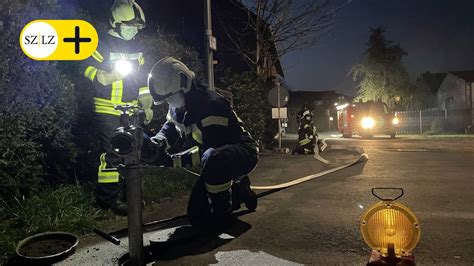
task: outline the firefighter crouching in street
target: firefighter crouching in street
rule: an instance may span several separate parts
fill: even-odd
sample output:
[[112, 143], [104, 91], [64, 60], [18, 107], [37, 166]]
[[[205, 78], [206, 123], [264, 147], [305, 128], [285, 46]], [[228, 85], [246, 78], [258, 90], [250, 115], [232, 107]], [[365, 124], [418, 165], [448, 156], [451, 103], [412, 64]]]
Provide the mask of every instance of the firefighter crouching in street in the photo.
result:
[[[316, 127], [314, 126], [313, 115], [309, 107], [305, 104], [301, 110], [297, 114], [297, 120], [299, 121], [298, 136], [298, 145], [293, 149], [292, 154], [313, 154], [319, 151], [319, 146], [318, 135], [316, 131]], [[316, 152], [315, 149], [316, 143], [318, 143], [318, 149]]]
[[99, 35], [99, 46], [92, 56], [85, 61], [82, 74], [92, 82], [94, 87], [94, 105], [99, 133], [100, 153], [98, 172], [98, 180], [96, 188], [96, 201], [98, 206], [104, 209], [110, 209], [117, 215], [127, 215], [127, 208], [123, 182], [115, 167], [118, 162], [118, 157], [111, 152], [110, 139], [116, 128], [120, 127], [120, 111], [114, 109], [114, 105], [138, 104], [144, 109], [146, 116], [145, 124], [151, 121], [153, 114], [151, 108], [153, 101], [146, 83], [147, 73], [141, 68], [144, 63], [143, 51], [133, 37], [145, 26], [145, 18], [142, 10], [138, 4], [130, 0], [116, 0], [111, 8], [110, 20], [111, 28], [107, 33]]
[[[243, 126], [242, 122], [232, 109], [229, 102], [225, 98], [213, 91], [209, 90], [195, 79], [195, 74], [191, 71], [181, 62], [171, 57], [167, 57], [157, 62], [150, 73], [148, 82], [151, 92], [156, 104], [166, 101], [170, 107], [164, 124], [158, 134], [145, 142], [142, 152], [142, 160], [152, 163], [177, 168], [188, 166], [201, 165], [202, 169], [200, 177], [195, 184], [190, 197], [187, 210], [189, 219], [193, 225], [204, 227], [227, 226], [233, 219], [232, 211], [240, 208], [241, 203], [245, 203], [247, 209], [254, 210], [257, 206], [257, 196], [250, 188], [250, 180], [246, 175], [254, 169], [258, 160], [258, 151], [257, 144]], [[181, 153], [169, 156], [166, 150], [178, 143], [180, 139], [183, 144]]]

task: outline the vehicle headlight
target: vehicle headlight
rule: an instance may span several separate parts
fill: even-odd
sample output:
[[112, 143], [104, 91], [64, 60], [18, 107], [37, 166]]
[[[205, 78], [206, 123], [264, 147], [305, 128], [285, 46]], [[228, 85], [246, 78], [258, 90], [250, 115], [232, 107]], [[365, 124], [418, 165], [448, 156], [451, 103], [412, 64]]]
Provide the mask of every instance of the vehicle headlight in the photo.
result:
[[369, 117], [365, 117], [363, 118], [362, 118], [361, 122], [361, 126], [365, 129], [369, 129], [373, 128], [375, 124], [375, 120], [373, 118]]
[[395, 117], [394, 119], [393, 117], [392, 124], [394, 125], [398, 125], [400, 121], [399, 122], [399, 118]]
[[120, 60], [115, 63], [115, 68], [122, 76], [126, 76], [132, 72], [133, 68], [131, 62], [130, 62], [126, 60]]

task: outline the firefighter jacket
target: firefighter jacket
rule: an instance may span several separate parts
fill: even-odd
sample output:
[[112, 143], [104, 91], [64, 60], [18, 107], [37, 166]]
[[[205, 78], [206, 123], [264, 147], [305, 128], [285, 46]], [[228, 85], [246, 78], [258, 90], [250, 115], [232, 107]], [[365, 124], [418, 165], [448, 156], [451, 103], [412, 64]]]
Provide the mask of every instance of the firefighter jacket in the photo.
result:
[[[135, 40], [127, 41], [120, 38], [105, 34], [99, 38], [99, 46], [92, 56], [84, 61], [82, 70], [84, 76], [94, 83], [94, 104], [96, 113], [111, 115], [116, 116], [120, 116], [121, 112], [114, 109], [114, 105], [133, 104], [139, 104], [145, 111], [150, 110], [153, 103], [147, 84], [147, 74], [143, 68], [144, 62], [144, 56], [143, 51]], [[101, 70], [109, 73], [114, 70], [115, 63], [120, 60], [124, 60], [131, 63], [133, 71], [123, 79], [114, 80], [110, 85], [104, 85], [99, 82], [98, 75]]]
[[187, 165], [199, 165], [201, 156], [208, 148], [218, 148], [228, 144], [243, 144], [257, 154], [258, 150], [257, 143], [245, 129], [241, 120], [232, 109], [229, 102], [222, 96], [213, 91], [209, 91], [205, 88], [195, 83], [190, 91], [185, 94], [185, 105], [184, 110], [178, 110], [170, 108], [166, 118], [167, 120], [160, 131], [157, 135], [161, 137], [165, 137], [168, 143], [168, 147], [176, 143], [178, 139], [184, 140], [183, 150], [190, 155], [191, 159], [186, 161], [186, 157], [176, 156], [173, 157], [173, 167], [178, 168]]

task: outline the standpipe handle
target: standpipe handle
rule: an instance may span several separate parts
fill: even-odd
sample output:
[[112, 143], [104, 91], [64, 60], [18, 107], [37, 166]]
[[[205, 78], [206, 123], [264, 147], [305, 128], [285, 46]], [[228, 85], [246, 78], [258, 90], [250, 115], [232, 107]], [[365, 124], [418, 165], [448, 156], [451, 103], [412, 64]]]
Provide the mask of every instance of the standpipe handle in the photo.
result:
[[[371, 191], [372, 195], [373, 195], [377, 198], [383, 201], [394, 201], [400, 198], [404, 195], [404, 191], [403, 188], [382, 187], [373, 187]], [[380, 196], [375, 192], [378, 190], [398, 190], [400, 191], [400, 195], [399, 195], [394, 198], [387, 198]]]

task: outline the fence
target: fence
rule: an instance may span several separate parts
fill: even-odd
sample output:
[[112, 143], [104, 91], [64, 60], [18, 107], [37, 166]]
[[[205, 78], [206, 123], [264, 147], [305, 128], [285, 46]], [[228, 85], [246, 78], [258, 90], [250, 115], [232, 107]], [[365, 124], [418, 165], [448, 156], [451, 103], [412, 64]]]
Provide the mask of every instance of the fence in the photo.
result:
[[400, 127], [397, 133], [423, 133], [431, 130], [432, 128], [433, 121], [439, 120], [445, 131], [456, 132], [463, 131], [467, 126], [471, 124], [471, 110], [467, 109], [455, 110], [449, 110], [429, 109], [431, 110], [409, 111], [405, 111], [397, 112], [397, 115], [400, 120]]

